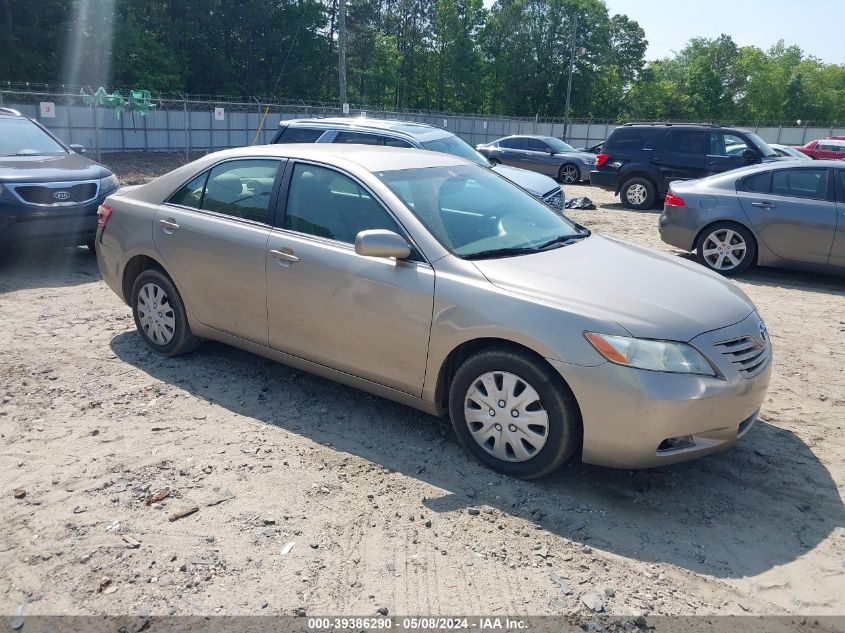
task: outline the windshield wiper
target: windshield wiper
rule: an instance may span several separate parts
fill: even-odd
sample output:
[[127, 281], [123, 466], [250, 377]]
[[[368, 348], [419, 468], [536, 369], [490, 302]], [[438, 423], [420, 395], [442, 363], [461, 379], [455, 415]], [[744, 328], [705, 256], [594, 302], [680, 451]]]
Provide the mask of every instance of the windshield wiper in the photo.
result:
[[542, 244], [537, 247], [538, 250], [544, 250], [553, 246], [562, 245], [588, 237], [591, 233], [587, 230], [586, 232], [582, 233], [558, 236]]
[[538, 249], [533, 247], [511, 247], [509, 248], [505, 248], [491, 249], [477, 252], [462, 256], [462, 258], [466, 260], [485, 259], [490, 259], [508, 257], [538, 252]]

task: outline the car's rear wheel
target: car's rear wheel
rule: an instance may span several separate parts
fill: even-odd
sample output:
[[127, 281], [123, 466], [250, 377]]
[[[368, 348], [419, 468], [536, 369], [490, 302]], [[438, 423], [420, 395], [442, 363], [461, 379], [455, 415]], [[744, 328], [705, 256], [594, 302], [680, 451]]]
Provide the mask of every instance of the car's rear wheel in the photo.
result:
[[196, 348], [200, 341], [191, 331], [187, 319], [184, 304], [175, 286], [166, 274], [156, 269], [150, 269], [142, 272], [134, 282], [131, 297], [133, 315], [137, 329], [146, 343], [158, 353], [168, 356], [175, 356], [189, 352]]
[[578, 182], [580, 178], [580, 170], [576, 165], [569, 163], [563, 165], [559, 168], [558, 179], [561, 182], [565, 184], [573, 184]]
[[651, 208], [654, 204], [656, 199], [656, 187], [648, 178], [636, 177], [628, 180], [624, 183], [620, 191], [621, 202], [625, 207], [637, 210], [643, 210]]
[[748, 229], [739, 224], [730, 222], [720, 222], [707, 227], [702, 233], [698, 241], [696, 250], [697, 260], [703, 265], [712, 270], [728, 276], [741, 273], [755, 263], [757, 252], [756, 240]]
[[511, 476], [527, 479], [538, 478], [552, 473], [576, 452], [580, 443], [581, 419], [574, 397], [563, 381], [543, 362], [519, 351], [503, 350], [483, 351], [465, 361], [457, 371], [450, 386], [449, 405], [451, 420], [456, 433], [463, 446], [481, 462], [492, 469]]

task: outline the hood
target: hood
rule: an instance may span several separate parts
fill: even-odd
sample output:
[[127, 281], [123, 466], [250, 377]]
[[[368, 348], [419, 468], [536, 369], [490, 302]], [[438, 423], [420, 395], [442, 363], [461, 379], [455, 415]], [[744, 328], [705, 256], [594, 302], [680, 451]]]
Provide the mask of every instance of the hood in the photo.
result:
[[687, 341], [704, 332], [734, 324], [748, 316], [755, 309], [750, 299], [734, 284], [690, 261], [600, 235], [594, 234], [580, 242], [536, 254], [492, 260], [477, 260], [473, 262], [492, 284], [507, 290], [557, 303], [576, 313], [580, 310], [601, 316], [620, 325], [635, 337]]
[[499, 164], [492, 167], [493, 171], [510, 180], [536, 196], [542, 197], [551, 191], [560, 188], [559, 184], [550, 177], [534, 172], [522, 169]]
[[0, 182], [57, 182], [102, 179], [112, 174], [108, 169], [81, 155], [74, 153], [65, 155], [45, 156], [28, 156], [0, 157]]

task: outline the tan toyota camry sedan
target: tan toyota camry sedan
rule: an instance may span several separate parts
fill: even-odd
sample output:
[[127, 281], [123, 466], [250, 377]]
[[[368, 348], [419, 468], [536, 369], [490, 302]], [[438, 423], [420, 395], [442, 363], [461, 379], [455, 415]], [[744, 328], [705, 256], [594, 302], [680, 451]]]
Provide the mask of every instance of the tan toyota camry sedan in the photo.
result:
[[172, 356], [192, 351], [204, 338], [220, 341], [438, 415], [449, 414], [459, 440], [478, 459], [499, 472], [526, 478], [548, 475], [576, 453], [587, 463], [634, 468], [678, 462], [729, 447], [753, 425], [766, 394], [771, 368], [771, 346], [765, 325], [749, 299], [735, 285], [693, 263], [587, 231], [495, 173], [454, 156], [416, 150], [344, 145], [278, 145], [241, 148], [211, 154], [142, 186], [123, 189], [108, 198], [100, 210], [96, 250], [104, 281], [131, 307], [142, 340], [159, 353]]

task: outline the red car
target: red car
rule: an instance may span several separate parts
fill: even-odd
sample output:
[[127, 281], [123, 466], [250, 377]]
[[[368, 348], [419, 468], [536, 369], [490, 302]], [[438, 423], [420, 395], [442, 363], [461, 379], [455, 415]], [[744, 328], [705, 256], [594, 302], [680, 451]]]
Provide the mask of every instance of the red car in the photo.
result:
[[814, 140], [803, 146], [794, 147], [799, 151], [809, 156], [814, 159], [845, 159], [845, 139], [834, 139], [830, 138], [828, 139]]

